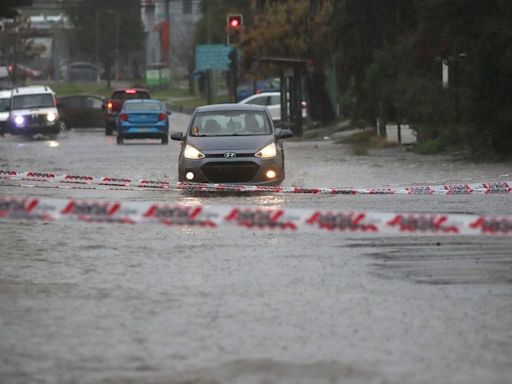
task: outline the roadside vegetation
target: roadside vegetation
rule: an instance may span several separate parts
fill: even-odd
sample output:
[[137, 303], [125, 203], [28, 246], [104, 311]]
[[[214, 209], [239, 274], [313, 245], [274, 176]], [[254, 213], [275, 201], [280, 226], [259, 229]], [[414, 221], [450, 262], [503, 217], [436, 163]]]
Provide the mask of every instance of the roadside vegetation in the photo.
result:
[[351, 144], [352, 148], [352, 153], [357, 156], [366, 156], [369, 154], [369, 150], [375, 148], [381, 148], [394, 147], [398, 145], [397, 143], [388, 141], [383, 137], [377, 134], [377, 131], [374, 129], [365, 129], [350, 135], [338, 141], [338, 143]]
[[[244, 17], [241, 46], [241, 72], [254, 78], [264, 78], [279, 70], [261, 61], [264, 57], [302, 58], [308, 61], [305, 84], [312, 119], [326, 125], [334, 120], [333, 106], [338, 105], [342, 114], [355, 122], [363, 120], [367, 125], [384, 127], [387, 121], [402, 121], [418, 132], [418, 152], [427, 153], [454, 148], [462, 148], [479, 157], [512, 156], [512, 37], [510, 22], [512, 15], [512, 2], [503, 0], [471, 1], [436, 0], [385, 1], [381, 0], [286, 0], [276, 1], [218, 0], [212, 8], [209, 1], [202, 1], [203, 17], [198, 26], [196, 43], [221, 43], [225, 41], [225, 18], [227, 13], [241, 13]], [[448, 76], [443, 79], [443, 66]]]
[[[239, 82], [278, 76], [285, 68], [289, 73], [293, 68], [276, 67], [272, 59], [278, 58], [300, 62], [309, 115], [315, 124], [328, 125], [340, 117], [378, 129], [377, 135], [385, 137], [386, 122], [399, 121], [410, 126], [417, 133], [418, 143], [416, 150], [421, 153], [433, 153], [454, 149], [468, 151], [472, 156], [482, 158], [512, 158], [512, 27], [512, 1], [500, 0], [470, 1], [438, 0], [366, 0], [218, 0], [214, 2], [203, 0], [200, 4], [202, 15], [194, 30], [186, 34], [180, 49], [185, 51], [189, 78], [186, 88], [152, 91], [154, 97], [162, 99], [175, 98], [173, 104], [178, 107], [190, 108], [207, 103], [205, 83], [199, 87], [201, 96], [194, 96], [194, 82], [200, 82], [194, 70], [194, 46], [198, 44], [226, 44], [226, 14], [243, 14], [243, 26], [239, 35], [237, 71]], [[130, 54], [143, 48], [144, 37], [140, 14], [140, 2], [136, 0], [122, 1], [127, 4], [113, 19], [111, 11], [118, 9], [119, 0], [78, 0], [65, 3], [65, 9], [75, 26], [76, 44], [83, 52], [99, 59], [105, 69], [107, 88], [95, 85], [53, 84], [57, 94], [86, 93], [108, 96], [116, 49], [122, 60], [128, 60]], [[15, 47], [7, 40], [0, 43], [6, 52], [30, 52], [25, 47]], [[97, 41], [97, 24], [102, 26], [105, 37]], [[216, 98], [210, 102], [226, 102], [228, 98]], [[113, 36], [122, 36], [118, 43]]]
[[[103, 82], [99, 84], [95, 83], [57, 82], [47, 83], [53, 90], [59, 96], [74, 94], [91, 94], [99, 96], [108, 97], [112, 94], [112, 88], [107, 87]], [[174, 97], [179, 98], [195, 98], [195, 96], [189, 93], [188, 89], [180, 88], [172, 88], [168, 89], [150, 89], [152, 97], [159, 99], [165, 99]], [[144, 87], [144, 85], [137, 85], [133, 84], [131, 85]]]

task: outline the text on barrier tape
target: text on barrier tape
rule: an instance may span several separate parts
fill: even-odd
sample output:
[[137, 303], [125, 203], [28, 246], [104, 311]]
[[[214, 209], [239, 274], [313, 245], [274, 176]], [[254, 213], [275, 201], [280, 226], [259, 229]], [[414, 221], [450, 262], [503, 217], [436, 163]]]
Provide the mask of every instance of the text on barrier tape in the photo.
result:
[[0, 196], [0, 218], [9, 219], [28, 219], [48, 221], [75, 221], [95, 223], [148, 224], [180, 225], [214, 228], [222, 226], [234, 226], [240, 228], [254, 228], [297, 232], [302, 231], [320, 231], [347, 234], [361, 233], [378, 236], [411, 234], [438, 235], [512, 235], [512, 216], [506, 217], [455, 214], [395, 213], [330, 211], [310, 209], [271, 209], [240, 206], [188, 206], [155, 202], [120, 202], [103, 200], [57, 199], [10, 196]]
[[[479, 194], [503, 194], [512, 193], [512, 181], [505, 181], [474, 183], [466, 183], [424, 186], [386, 187], [377, 187], [313, 188], [274, 186], [262, 186], [227, 184], [185, 183], [181, 182], [171, 185], [169, 181], [145, 179], [133, 180], [129, 178], [115, 177], [105, 177], [74, 175], [59, 175], [54, 173], [36, 172], [22, 172], [7, 170], [0, 170], [0, 180], [15, 180], [50, 183], [57, 188], [71, 188], [67, 185], [94, 186], [101, 188], [92, 187], [89, 189], [106, 189], [110, 187], [114, 190], [119, 188], [123, 190], [162, 190], [202, 192], [258, 192], [281, 193], [310, 194], [353, 195], [357, 194], [370, 195], [395, 194], [422, 195], [456, 195]], [[20, 183], [10, 186], [29, 187], [37, 187], [41, 185]]]

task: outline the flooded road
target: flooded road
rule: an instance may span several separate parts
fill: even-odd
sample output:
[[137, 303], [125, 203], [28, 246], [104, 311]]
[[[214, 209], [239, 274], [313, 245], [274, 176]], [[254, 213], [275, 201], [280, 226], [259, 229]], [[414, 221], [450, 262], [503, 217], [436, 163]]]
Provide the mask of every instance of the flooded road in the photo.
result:
[[[225, 228], [202, 228], [0, 220], [0, 383], [395, 383], [508, 383], [512, 381], [512, 238], [497, 237], [443, 237], [433, 236], [369, 237], [331, 233], [296, 233]], [[370, 156], [353, 157], [350, 147], [329, 140], [311, 141], [286, 141], [286, 186], [316, 187], [381, 186], [510, 180], [511, 164], [491, 163], [474, 164], [453, 156], [419, 156], [396, 148], [370, 152]], [[76, 130], [63, 133], [56, 141], [0, 137], [0, 169], [177, 181], [178, 142], [161, 145], [156, 141], [135, 141], [119, 146], [100, 130]], [[0, 185], [0, 195], [13, 195], [225, 205], [344, 210], [434, 212], [512, 215], [510, 195], [409, 196], [405, 195], [344, 196], [287, 194], [186, 194], [175, 191], [120, 191], [25, 188]], [[189, 117], [175, 113], [172, 118], [173, 130], [183, 129]]]

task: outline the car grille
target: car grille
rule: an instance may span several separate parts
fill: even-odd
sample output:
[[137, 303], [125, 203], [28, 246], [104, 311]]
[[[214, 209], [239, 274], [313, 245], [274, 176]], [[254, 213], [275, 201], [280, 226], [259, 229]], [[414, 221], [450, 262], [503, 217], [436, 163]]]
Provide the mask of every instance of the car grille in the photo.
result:
[[251, 181], [255, 177], [259, 170], [259, 165], [253, 162], [212, 162], [206, 164], [201, 167], [201, 171], [208, 180], [213, 183], [242, 183]]
[[39, 115], [28, 115], [27, 118], [27, 125], [32, 126], [39, 126], [46, 125], [46, 115], [42, 115], [38, 114]]
[[[212, 154], [206, 154], [206, 157], [209, 158], [225, 158], [225, 153], [216, 153]], [[235, 153], [236, 157], [236, 158], [253, 157], [254, 157], [254, 153]]]

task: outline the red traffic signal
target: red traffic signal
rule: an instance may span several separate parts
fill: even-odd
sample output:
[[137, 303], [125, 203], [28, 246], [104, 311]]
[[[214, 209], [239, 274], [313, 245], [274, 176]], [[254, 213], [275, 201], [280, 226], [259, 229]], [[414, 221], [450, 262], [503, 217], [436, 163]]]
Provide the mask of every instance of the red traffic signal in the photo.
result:
[[227, 26], [231, 29], [237, 29], [241, 27], [243, 23], [243, 19], [242, 15], [238, 14], [232, 14], [227, 16]]

